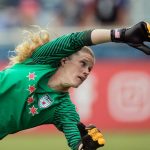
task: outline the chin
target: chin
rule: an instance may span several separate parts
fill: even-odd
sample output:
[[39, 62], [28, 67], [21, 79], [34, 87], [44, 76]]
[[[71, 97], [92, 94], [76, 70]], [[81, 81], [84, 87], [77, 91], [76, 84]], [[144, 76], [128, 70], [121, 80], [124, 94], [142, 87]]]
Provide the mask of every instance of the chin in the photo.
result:
[[84, 82], [78, 81], [73, 81], [75, 82], [71, 82], [73, 83], [69, 85], [73, 85], [70, 87], [74, 88], [77, 88]]
[[83, 83], [78, 83], [80, 84], [76, 84], [72, 87], [74, 88], [77, 88]]
[[74, 88], [78, 88], [80, 86], [78, 85], [74, 86], [72, 87]]

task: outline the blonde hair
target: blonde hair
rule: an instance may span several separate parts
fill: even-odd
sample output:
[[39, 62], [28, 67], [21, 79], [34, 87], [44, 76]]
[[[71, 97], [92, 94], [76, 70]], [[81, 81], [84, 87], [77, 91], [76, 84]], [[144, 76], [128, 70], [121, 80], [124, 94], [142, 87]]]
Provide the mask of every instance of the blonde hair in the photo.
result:
[[90, 47], [86, 46], [85, 46], [80, 49], [80, 50], [73, 54], [69, 56], [70, 58], [74, 55], [79, 55], [80, 51], [81, 53], [84, 52], [82, 53], [87, 53], [91, 55], [93, 57], [94, 61], [95, 64], [96, 59], [93, 51]]
[[49, 42], [50, 39], [48, 31], [45, 29], [41, 29], [40, 27], [36, 26], [38, 29], [38, 31], [36, 32], [28, 31], [24, 31], [24, 37], [23, 42], [16, 47], [15, 50], [16, 55], [9, 58], [10, 60], [10, 65], [14, 65], [14, 64], [22, 62], [26, 59], [30, 57], [36, 48], [48, 42]]
[[77, 52], [84, 52], [90, 54], [95, 60], [95, 56], [93, 51], [90, 47], [86, 46], [85, 46], [81, 48], [82, 49]]

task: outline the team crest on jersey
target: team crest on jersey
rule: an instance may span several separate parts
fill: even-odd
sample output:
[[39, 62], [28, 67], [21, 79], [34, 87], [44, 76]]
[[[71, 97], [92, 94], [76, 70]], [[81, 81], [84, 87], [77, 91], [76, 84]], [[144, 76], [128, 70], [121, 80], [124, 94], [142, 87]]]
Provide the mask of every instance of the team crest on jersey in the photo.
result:
[[43, 109], [47, 108], [52, 105], [53, 101], [50, 97], [49, 95], [46, 95], [42, 96], [39, 100], [38, 104], [39, 108], [43, 108]]

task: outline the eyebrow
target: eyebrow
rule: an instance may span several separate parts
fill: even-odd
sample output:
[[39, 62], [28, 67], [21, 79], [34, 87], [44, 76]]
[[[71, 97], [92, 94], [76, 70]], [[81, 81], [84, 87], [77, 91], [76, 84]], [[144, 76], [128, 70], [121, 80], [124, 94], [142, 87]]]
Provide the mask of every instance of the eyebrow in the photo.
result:
[[82, 61], [84, 61], [89, 64], [89, 63], [92, 64], [91, 66], [90, 64], [91, 68], [93, 65], [94, 63], [90, 61], [86, 58], [83, 58]]

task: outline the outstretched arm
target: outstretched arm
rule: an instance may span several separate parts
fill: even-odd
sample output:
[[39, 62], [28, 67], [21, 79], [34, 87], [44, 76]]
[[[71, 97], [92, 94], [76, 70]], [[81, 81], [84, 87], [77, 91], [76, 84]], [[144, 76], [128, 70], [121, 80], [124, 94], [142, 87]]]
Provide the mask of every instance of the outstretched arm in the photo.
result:
[[113, 42], [125, 43], [131, 46], [144, 52], [145, 54], [150, 55], [150, 47], [149, 47], [143, 43], [146, 42], [150, 42], [150, 24], [146, 22], [140, 22], [135, 25], [129, 28], [111, 29], [113, 30], [97, 29], [93, 30], [91, 34], [91, 40], [93, 44], [99, 44], [112, 41]]
[[47, 43], [36, 49], [32, 56], [32, 57], [35, 63], [36, 62], [44, 64], [52, 64], [52, 63], [56, 64], [57, 60], [59, 62], [62, 58], [66, 57], [78, 51], [84, 46], [88, 46], [109, 42], [116, 42], [125, 43], [131, 46], [140, 50], [149, 55], [150, 55], [150, 48], [146, 45], [143, 43], [147, 41], [150, 42], [150, 24], [145, 22], [139, 22], [139, 23], [129, 28], [111, 29], [97, 29], [79, 32], [77, 32], [70, 34], [65, 35], [58, 38], [52, 41]]
[[97, 44], [106, 43], [107, 42], [111, 42], [111, 30], [103, 29], [96, 29], [92, 31], [91, 35], [91, 39], [92, 43], [96, 45]]

